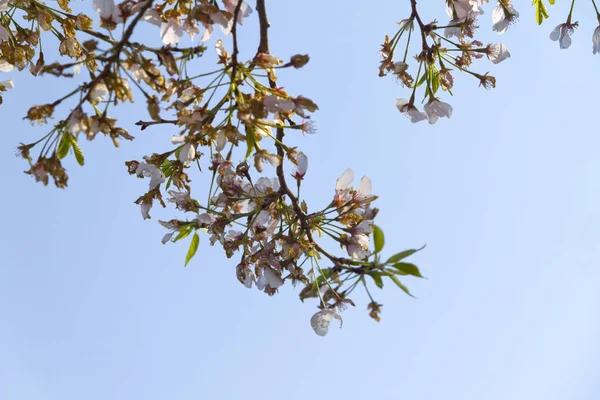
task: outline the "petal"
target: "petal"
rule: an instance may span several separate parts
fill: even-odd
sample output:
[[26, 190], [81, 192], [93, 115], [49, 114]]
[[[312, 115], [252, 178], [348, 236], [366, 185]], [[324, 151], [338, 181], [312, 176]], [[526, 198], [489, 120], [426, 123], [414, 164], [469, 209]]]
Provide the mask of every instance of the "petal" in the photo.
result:
[[568, 49], [570, 46], [572, 42], [572, 40], [569, 34], [565, 34], [565, 35], [561, 37], [559, 42], [561, 50], [562, 49]]
[[493, 24], [496, 24], [504, 19], [505, 19], [505, 15], [503, 7], [499, 4], [498, 5], [494, 10], [492, 14], [492, 20]]
[[166, 244], [171, 238], [175, 232], [172, 232], [165, 234], [161, 241], [163, 243], [161, 244]]
[[268, 282], [263, 273], [263, 274], [260, 275], [256, 283], [257, 288], [262, 291], [268, 284]]
[[284, 282], [282, 278], [278, 275], [270, 268], [266, 267], [268, 268], [264, 268], [263, 273], [265, 277], [268, 282], [268, 284], [271, 288], [276, 289], [284, 284]]
[[371, 180], [367, 176], [363, 176], [361, 179], [358, 190], [358, 192], [361, 196], [366, 197], [371, 195], [372, 189], [372, 184]]
[[161, 16], [159, 12], [155, 9], [154, 8], [147, 10], [142, 18], [143, 21], [150, 23], [159, 27], [161, 27]]
[[0, 43], [8, 40], [8, 35], [9, 37], [8, 31], [4, 27], [0, 25]]
[[395, 102], [395, 104], [399, 110], [399, 111], [404, 112], [406, 111], [402, 108], [408, 104], [409, 104], [409, 100], [407, 99], [397, 99]]
[[150, 203], [144, 201], [140, 204], [140, 208], [143, 219], [148, 219], [150, 218], [149, 213], [149, 209], [150, 211], [151, 207]]
[[183, 30], [179, 22], [176, 18], [171, 18], [166, 22], [161, 25], [161, 30], [160, 35], [162, 40], [164, 44], [170, 45], [175, 44], [179, 42], [183, 35]]
[[196, 219], [201, 223], [207, 225], [212, 225], [216, 220], [216, 218], [212, 215], [207, 213], [203, 213], [203, 214], [198, 215]]
[[556, 26], [554, 30], [551, 32], [550, 36], [549, 36], [552, 41], [556, 41], [559, 40], [560, 32], [562, 24], [557, 26]]
[[338, 191], [346, 189], [351, 184], [354, 179], [354, 173], [352, 169], [348, 168], [343, 173], [338, 179], [336, 182], [336, 191]]

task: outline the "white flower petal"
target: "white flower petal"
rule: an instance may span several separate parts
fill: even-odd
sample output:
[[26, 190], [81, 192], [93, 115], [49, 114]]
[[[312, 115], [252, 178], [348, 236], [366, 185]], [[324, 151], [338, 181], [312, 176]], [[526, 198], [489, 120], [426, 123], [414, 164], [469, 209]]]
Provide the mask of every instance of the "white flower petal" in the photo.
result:
[[162, 41], [167, 45], [171, 45], [175, 44], [179, 42], [183, 35], [183, 30], [181, 24], [177, 18], [170, 18], [167, 22], [162, 24], [160, 34]]
[[366, 197], [370, 196], [372, 192], [372, 184], [371, 179], [364, 175], [361, 179], [358, 190], [358, 194], [361, 196]]
[[336, 183], [336, 191], [339, 191], [347, 189], [354, 179], [354, 173], [352, 169], [348, 168], [342, 174], [337, 180]]
[[324, 336], [328, 333], [328, 329], [331, 322], [334, 318], [340, 321], [340, 328], [342, 327], [343, 321], [340, 315], [336, 311], [328, 309], [326, 309], [318, 312], [311, 317], [310, 323], [316, 334], [320, 336]]
[[263, 273], [268, 283], [268, 284], [271, 288], [276, 289], [284, 284], [284, 282], [282, 278], [278, 275], [270, 268], [269, 269], [268, 267], [263, 269]]

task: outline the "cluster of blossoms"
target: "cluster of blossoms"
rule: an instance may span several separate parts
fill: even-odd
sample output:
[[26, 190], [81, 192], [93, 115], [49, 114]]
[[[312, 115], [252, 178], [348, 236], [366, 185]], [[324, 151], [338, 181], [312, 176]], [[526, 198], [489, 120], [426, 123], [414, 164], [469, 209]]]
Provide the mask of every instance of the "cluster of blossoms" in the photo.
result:
[[[418, 267], [403, 260], [421, 249], [404, 250], [384, 260], [380, 255], [385, 243], [383, 232], [374, 223], [378, 210], [372, 206], [377, 197], [372, 194], [370, 179], [363, 177], [355, 188], [353, 171], [347, 169], [335, 184], [330, 202], [323, 208], [310, 209], [299, 193], [308, 171], [308, 158], [302, 151], [287, 144], [286, 135], [299, 135], [316, 131], [310, 115], [319, 109], [308, 97], [287, 93], [278, 82], [277, 71], [286, 68], [301, 69], [309, 60], [308, 55], [293, 55], [285, 60], [270, 54], [265, 0], [256, 0], [256, 8], [241, 0], [92, 0], [93, 15], [71, 9], [86, 6], [85, 2], [29, 0], [0, 0], [0, 73], [28, 70], [34, 76], [52, 75], [64, 79], [86, 72], [64, 95], [50, 103], [30, 107], [25, 119], [44, 126], [56, 115], [62, 115], [38, 141], [19, 146], [18, 154], [30, 163], [27, 173], [46, 186], [51, 179], [58, 188], [67, 187], [68, 175], [62, 161], [70, 155], [82, 166], [85, 162], [79, 139], [95, 140], [99, 134], [110, 138], [114, 144], [135, 138], [111, 116], [114, 108], [143, 95], [148, 116], [136, 124], [141, 130], [160, 125], [174, 130], [169, 148], [126, 163], [129, 174], [148, 180], [148, 190], [137, 199], [143, 219], [150, 219], [153, 204], [171, 205], [188, 216], [159, 222], [168, 230], [161, 242], [166, 243], [190, 239], [185, 261], [186, 265], [199, 249], [200, 235], [206, 235], [210, 244], [222, 247], [228, 259], [236, 257], [235, 274], [242, 285], [273, 295], [287, 282], [301, 286], [300, 299], [317, 298], [319, 310], [309, 321], [318, 335], [326, 335], [329, 326], [352, 301], [350, 296], [358, 286], [364, 289], [369, 298], [369, 315], [378, 321], [382, 306], [374, 300], [368, 287], [372, 282], [380, 289], [389, 280], [410, 295], [400, 279], [407, 275], [422, 277]], [[453, 108], [439, 98], [440, 90], [452, 94], [455, 71], [462, 71], [476, 78], [485, 89], [496, 87], [495, 77], [471, 71], [474, 60], [485, 57], [495, 65], [511, 57], [504, 44], [484, 44], [474, 38], [483, 9], [490, 0], [445, 0], [449, 22], [442, 26], [435, 21], [425, 24], [419, 15], [416, 0], [410, 0], [411, 16], [400, 22], [398, 31], [381, 46], [380, 76], [391, 74], [412, 91], [410, 98], [396, 100], [397, 108], [414, 122], [451, 118]], [[238, 26], [254, 16], [259, 20], [258, 48], [253, 59], [239, 61]], [[510, 0], [498, 0], [492, 14], [493, 30], [501, 35], [520, 17]], [[573, 1], [566, 22], [557, 26], [549, 36], [567, 49], [578, 22], [572, 22]], [[42, 35], [57, 38], [59, 59], [48, 63], [42, 47]], [[413, 37], [419, 37], [420, 49], [415, 59], [415, 78], [409, 72], [408, 55]], [[192, 190], [192, 174], [209, 171], [210, 183]], [[543, 0], [533, 0], [538, 23], [549, 17]], [[140, 42], [134, 34], [143, 24], [156, 27], [155, 35], [144, 35]], [[216, 60], [214, 70], [198, 70], [200, 57]], [[600, 26], [593, 32], [593, 53], [600, 53]], [[14, 87], [13, 80], [0, 78], [0, 93]], [[417, 88], [423, 87], [422, 111], [416, 105]], [[405, 38], [401, 59], [396, 58], [398, 46]], [[599, 22], [600, 17], [595, 0], [591, 0]], [[181, 46], [185, 34], [192, 45]], [[328, 249], [333, 244], [342, 255]]]
[[[51, 177], [57, 187], [65, 188], [69, 179], [62, 161], [70, 155], [81, 165], [85, 162], [79, 139], [95, 140], [100, 133], [110, 138], [117, 147], [120, 140], [133, 140], [133, 136], [110, 115], [114, 108], [143, 95], [148, 115], [136, 124], [141, 131], [159, 125], [174, 130], [169, 148], [126, 163], [129, 174], [148, 181], [148, 190], [137, 199], [143, 219], [151, 219], [152, 206], [172, 204], [183, 216], [159, 223], [168, 230], [162, 240], [163, 244], [189, 240], [185, 265], [196, 255], [203, 234], [211, 245], [222, 247], [227, 257], [236, 259], [235, 274], [242, 285], [273, 295], [287, 282], [301, 286], [300, 299], [317, 298], [319, 310], [310, 321], [316, 333], [324, 336], [332, 319], [341, 319], [340, 312], [353, 302], [349, 295], [358, 287], [364, 288], [370, 299], [368, 310], [377, 321], [382, 307], [372, 297], [367, 285], [383, 286], [385, 277], [410, 295], [400, 279], [407, 275], [421, 277], [418, 267], [403, 260], [419, 250], [405, 250], [383, 261], [384, 235], [374, 223], [378, 210], [371, 205], [378, 197], [372, 194], [370, 178], [363, 177], [355, 188], [353, 171], [347, 169], [336, 182], [330, 202], [323, 208], [310, 209], [299, 193], [309, 171], [307, 155], [286, 143], [286, 136], [315, 132], [311, 116], [319, 107], [309, 98], [288, 93], [278, 84], [277, 71], [285, 68], [300, 69], [310, 60], [307, 55], [294, 55], [285, 60], [270, 54], [265, 0], [257, 0], [255, 8], [241, 0], [191, 0], [165, 1], [139, 0], [93, 0], [94, 16], [73, 12], [69, 0], [59, 0], [57, 9], [42, 1], [0, 1], [1, 70], [29, 68], [32, 74], [69, 78], [85, 69], [90, 79], [76, 85], [57, 101], [32, 107], [25, 117], [33, 123], [46, 124], [65, 107], [64, 114], [40, 140], [19, 146], [19, 155], [30, 163], [29, 174], [46, 185]], [[255, 15], [259, 19], [258, 47], [254, 58], [239, 61], [238, 26]], [[40, 37], [43, 31], [58, 37], [61, 60], [45, 63]], [[156, 36], [144, 35], [145, 42], [134, 41], [134, 30], [144, 24], [156, 26]], [[198, 70], [196, 60], [201, 57], [216, 61], [212, 70]], [[210, 177], [210, 183], [192, 188], [202, 171]], [[215, 26], [219, 26], [223, 36], [210, 45], [215, 51], [206, 51], [215, 33]], [[193, 45], [186, 47], [179, 46], [185, 32]], [[442, 116], [445, 111], [432, 103], [432, 111]], [[29, 30], [20, 26], [21, 18], [31, 23]], [[12, 88], [12, 83], [0, 82], [0, 89]], [[32, 157], [33, 149], [39, 149], [38, 158]]]
[[[438, 94], [440, 89], [452, 95], [455, 71], [463, 72], [476, 78], [481, 86], [487, 89], [496, 88], [496, 79], [487, 73], [481, 74], [470, 69], [474, 60], [486, 57], [494, 64], [498, 64], [511, 56], [505, 44], [484, 44], [474, 38], [478, 27], [478, 18], [484, 14], [483, 6], [490, 0], [446, 0], [446, 11], [450, 20], [447, 24], [442, 26], [435, 21], [425, 24], [419, 14], [416, 0], [409, 0], [411, 4], [411, 15], [397, 24], [399, 28], [393, 37], [386, 36], [380, 52], [382, 59], [379, 69], [379, 75], [384, 76], [390, 73], [405, 87], [412, 89], [410, 99], [396, 99], [396, 107], [414, 123], [427, 120], [431, 125], [442, 117], [450, 118], [453, 110], [451, 105], [440, 100]], [[514, 8], [511, 0], [498, 0], [492, 14], [492, 30], [500, 35], [506, 32], [509, 27], [517, 21], [520, 13]], [[568, 48], [571, 43], [571, 36], [579, 23], [571, 21], [575, 0], [571, 0], [571, 7], [566, 22], [557, 26], [549, 36], [554, 41], [559, 41], [561, 50]], [[419, 31], [420, 43], [420, 51], [415, 57], [417, 74], [415, 78], [409, 73], [408, 55], [415, 28]], [[534, 0], [533, 4], [536, 8], [536, 17], [539, 25], [549, 15], [543, 0]], [[600, 25], [595, 30], [592, 38], [594, 55], [600, 51]], [[423, 85], [423, 112], [416, 105], [417, 89]], [[406, 38], [400, 61], [396, 57], [402, 37]], [[600, 14], [594, 0], [591, 1], [600, 24]], [[552, 5], [555, 0], [549, 0]]]

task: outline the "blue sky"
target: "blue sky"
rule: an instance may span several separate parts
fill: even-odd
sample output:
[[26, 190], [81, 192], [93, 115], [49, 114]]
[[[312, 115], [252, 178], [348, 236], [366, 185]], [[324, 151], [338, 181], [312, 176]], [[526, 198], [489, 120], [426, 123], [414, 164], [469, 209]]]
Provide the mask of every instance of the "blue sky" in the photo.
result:
[[[148, 184], [127, 175], [123, 162], [169, 146], [172, 129], [159, 127], [140, 132], [131, 124], [140, 118], [135, 112], [120, 113], [138, 139], [115, 150], [106, 139], [83, 143], [87, 165], [83, 168], [68, 160], [69, 188], [63, 191], [41, 186], [20, 172], [27, 166], [13, 155], [15, 146], [39, 136], [43, 130], [20, 120], [30, 103], [41, 103], [67, 91], [67, 83], [52, 78], [40, 81], [12, 72], [15, 84], [1, 107], [0, 166], [7, 179], [0, 202], [4, 226], [0, 248], [0, 400], [131, 399], [281, 399], [334, 398], [502, 400], [599, 399], [600, 275], [600, 179], [600, 140], [596, 124], [599, 56], [592, 56], [591, 34], [596, 25], [590, 5], [577, 3], [574, 12], [583, 25], [575, 32], [571, 49], [562, 52], [547, 36], [566, 17], [568, 3], [551, 7], [551, 20], [538, 28], [528, 3], [519, 6], [521, 21], [500, 38], [491, 33], [491, 9], [488, 5], [481, 22], [484, 40], [506, 43], [513, 57], [497, 67], [482, 59], [479, 72], [491, 71], [498, 79], [498, 88], [487, 92], [466, 76], [458, 76], [454, 98], [442, 97], [454, 106], [454, 116], [435, 125], [412, 124], [395, 110], [394, 99], [408, 95], [395, 81], [377, 77], [378, 49], [385, 33], [393, 33], [394, 23], [408, 15], [407, 2], [354, 2], [306, 0], [290, 13], [289, 2], [269, 2], [272, 51], [283, 58], [306, 52], [313, 58], [305, 69], [284, 74], [280, 82], [290, 93], [307, 95], [321, 106], [315, 117], [319, 133], [297, 140], [311, 161], [303, 192], [315, 208], [330, 201], [336, 179], [347, 166], [372, 178], [388, 253], [428, 244], [414, 259], [429, 280], [407, 280], [416, 300], [389, 286], [375, 295], [384, 306], [380, 324], [368, 318], [364, 295], [356, 296], [357, 307], [344, 312], [344, 329], [332, 328], [326, 338], [316, 336], [308, 324], [316, 304], [299, 302], [296, 290], [287, 284], [275, 298], [241, 286], [235, 277], [235, 265], [203, 237], [198, 255], [187, 268], [182, 267], [187, 244], [160, 245], [164, 230], [155, 221], [173, 216], [175, 211], [154, 209], [152, 221], [143, 221], [134, 201]], [[249, 56], [256, 50], [256, 23], [249, 21], [243, 26], [242, 55]], [[423, 19], [446, 19], [441, 1], [423, 6]]]

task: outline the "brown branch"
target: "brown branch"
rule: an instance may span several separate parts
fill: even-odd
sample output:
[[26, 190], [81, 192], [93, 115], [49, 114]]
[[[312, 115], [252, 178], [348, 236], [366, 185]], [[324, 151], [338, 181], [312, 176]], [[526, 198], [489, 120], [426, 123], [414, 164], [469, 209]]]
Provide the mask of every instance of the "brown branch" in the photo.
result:
[[[360, 269], [345, 265], [354, 261], [343, 258], [335, 257], [322, 248], [313, 238], [308, 216], [302, 210], [298, 200], [289, 187], [286, 180], [283, 166], [283, 162], [285, 154], [282, 143], [285, 135], [284, 128], [280, 127], [276, 129], [276, 139], [275, 144], [277, 151], [277, 155], [281, 158], [281, 162], [276, 169], [276, 173], [280, 186], [280, 192], [290, 198], [292, 206], [300, 224], [301, 229], [306, 235], [309, 241], [316, 250], [333, 262], [336, 267], [346, 269], [355, 272]], [[265, 0], [257, 0], [256, 9], [259, 17], [260, 31], [260, 40], [257, 53], [269, 54], [269, 45], [268, 30], [270, 26], [267, 16], [265, 5]], [[269, 84], [272, 89], [276, 89], [277, 85], [273, 79], [269, 78]]]
[[[231, 82], [235, 85], [238, 63], [238, 56], [239, 52], [237, 36], [237, 27], [238, 23], [237, 22], [239, 15], [240, 10], [244, 0], [238, 0], [238, 3], [234, 11], [232, 31], [231, 31], [233, 39], [233, 48], [231, 66], [232, 64], [231, 78]], [[237, 86], [235, 86], [235, 90], [237, 91]]]
[[238, 62], [238, 56], [239, 52], [237, 36], [237, 22], [239, 15], [240, 10], [244, 0], [238, 0], [238, 3], [234, 11], [233, 18], [233, 24], [231, 32], [233, 37], [233, 46], [232, 61], [233, 69], [235, 72], [235, 68]]
[[258, 48], [257, 53], [262, 53], [269, 54], [269, 46], [268, 31], [270, 24], [267, 17], [265, 5], [265, 0], [257, 0], [256, 9], [259, 17], [260, 33], [260, 40]]
[[411, 2], [411, 11], [412, 9], [411, 17], [415, 18], [419, 26], [421, 35], [422, 43], [422, 47], [424, 51], [429, 49], [429, 46], [427, 44], [426, 35], [426, 31], [428, 30], [427, 26], [423, 23], [417, 9], [417, 0], [410, 0]]
[[143, 121], [141, 120], [135, 123], [136, 126], [140, 126], [141, 128], [139, 129], [144, 130], [149, 126], [151, 126], [161, 124], [177, 124], [179, 120], [166, 120], [161, 118], [160, 120], [156, 121]]

